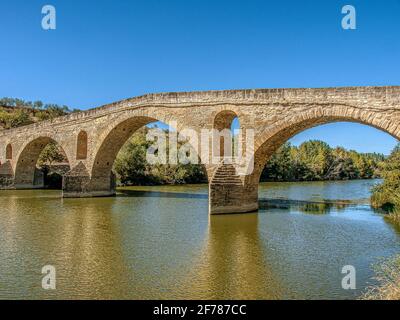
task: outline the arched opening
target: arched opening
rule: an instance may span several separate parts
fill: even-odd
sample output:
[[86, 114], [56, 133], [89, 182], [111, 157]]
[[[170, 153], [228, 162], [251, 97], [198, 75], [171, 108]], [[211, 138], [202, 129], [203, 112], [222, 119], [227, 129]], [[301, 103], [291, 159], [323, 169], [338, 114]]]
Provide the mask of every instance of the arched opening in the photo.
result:
[[86, 131], [80, 131], [77, 138], [77, 142], [76, 159], [79, 160], [83, 160], [87, 159], [87, 154], [88, 136]]
[[[398, 140], [395, 132], [387, 128], [397, 128], [386, 121], [386, 126], [381, 126], [374, 123], [341, 117], [323, 117], [319, 118], [310, 118], [297, 122], [276, 126], [276, 129], [269, 129], [255, 144], [259, 146], [254, 155], [254, 172], [245, 178], [243, 191], [248, 193], [249, 202], [258, 202], [259, 188], [259, 183], [263, 181], [285, 182], [312, 181], [329, 181], [379, 178], [379, 162], [383, 161]], [[361, 149], [348, 143], [358, 137], [358, 143], [368, 149]], [[384, 153], [379, 149], [382, 144], [382, 137], [386, 138], [388, 147]], [[311, 136], [317, 132], [326, 132], [325, 136]], [[370, 149], [374, 142], [376, 150]], [[368, 134], [364, 133], [363, 128], [368, 129]], [[328, 142], [324, 141], [326, 137], [330, 138]], [[371, 136], [371, 132], [375, 133], [375, 136]], [[261, 144], [260, 139], [264, 139]]]
[[[97, 153], [92, 171], [91, 190], [95, 195], [101, 195], [114, 194], [116, 186], [169, 184], [207, 182], [207, 174], [202, 164], [182, 164], [177, 157], [172, 156], [174, 140], [177, 143], [175, 153], [184, 142], [177, 141], [177, 131], [164, 123], [149, 117], [135, 117], [124, 121], [113, 128], [104, 140]], [[161, 152], [165, 154], [166, 163], [160, 163], [154, 164], [148, 163], [146, 154], [155, 142], [160, 142], [162, 141], [166, 142], [166, 150], [162, 149], [154, 150], [154, 155], [162, 159]], [[153, 141], [147, 139], [149, 133], [151, 134]], [[176, 138], [172, 139], [175, 134]]]
[[54, 140], [48, 137], [40, 137], [28, 143], [19, 156], [16, 166], [14, 184], [17, 189], [44, 188], [61, 189], [62, 177], [64, 174], [70, 170], [69, 162], [65, 152], [59, 144]]
[[13, 156], [12, 146], [13, 145], [9, 144], [6, 147], [6, 160], [12, 160]]
[[215, 116], [214, 121], [213, 127], [217, 132], [214, 133], [213, 140], [213, 155], [216, 157], [229, 158], [236, 154], [238, 149], [237, 147], [239, 142], [237, 138], [238, 137], [237, 132], [240, 127], [239, 119], [236, 113], [230, 110], [225, 110], [220, 112]]

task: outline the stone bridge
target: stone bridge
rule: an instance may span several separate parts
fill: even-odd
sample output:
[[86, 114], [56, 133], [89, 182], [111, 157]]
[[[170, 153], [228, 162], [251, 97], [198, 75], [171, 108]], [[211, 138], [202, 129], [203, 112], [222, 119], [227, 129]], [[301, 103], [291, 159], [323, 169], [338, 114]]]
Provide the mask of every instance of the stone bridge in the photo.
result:
[[219, 129], [230, 128], [232, 121], [236, 116], [239, 120], [241, 129], [253, 129], [255, 134], [254, 151], [254, 170], [247, 175], [237, 175], [234, 163], [204, 164], [208, 177], [209, 187], [209, 214], [248, 212], [258, 209], [258, 185], [263, 166], [276, 149], [294, 135], [309, 128], [322, 124], [339, 121], [357, 122], [375, 127], [388, 133], [398, 139], [400, 135], [400, 85], [389, 87], [355, 87], [308, 89], [260, 89], [150, 94], [114, 103], [101, 107], [22, 127], [0, 131], [0, 184], [2, 188], [24, 189], [42, 187], [35, 180], [37, 157], [50, 141], [56, 141], [63, 149], [68, 159], [71, 170], [63, 178], [63, 197], [74, 197], [110, 196], [115, 194], [115, 180], [112, 168], [117, 155], [122, 146], [135, 131], [149, 123], [159, 121], [176, 126], [177, 131], [189, 128], [199, 131], [203, 129]]

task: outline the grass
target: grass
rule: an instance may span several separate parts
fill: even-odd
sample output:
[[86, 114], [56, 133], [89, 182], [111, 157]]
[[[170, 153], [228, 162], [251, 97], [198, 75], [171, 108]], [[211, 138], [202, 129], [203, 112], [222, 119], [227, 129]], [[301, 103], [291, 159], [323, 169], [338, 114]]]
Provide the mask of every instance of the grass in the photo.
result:
[[[368, 288], [367, 290], [361, 297], [362, 300], [400, 300], [400, 254], [394, 257], [384, 261], [378, 264], [374, 267], [376, 274], [375, 278], [378, 282], [378, 285]], [[398, 220], [399, 215], [397, 215]]]
[[400, 210], [397, 210], [393, 212], [388, 214], [385, 218], [395, 224], [400, 226]]

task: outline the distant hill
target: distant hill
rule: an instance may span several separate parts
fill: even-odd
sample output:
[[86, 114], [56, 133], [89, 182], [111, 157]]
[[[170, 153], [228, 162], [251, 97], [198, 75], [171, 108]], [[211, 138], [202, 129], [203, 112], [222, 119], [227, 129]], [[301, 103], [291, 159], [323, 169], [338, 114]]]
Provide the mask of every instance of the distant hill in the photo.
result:
[[75, 109], [73, 110], [66, 106], [61, 106], [54, 104], [45, 104], [40, 101], [33, 102], [12, 98], [2, 98], [0, 101], [0, 130], [8, 129], [22, 126], [42, 121], [56, 118], [70, 113], [80, 111]]

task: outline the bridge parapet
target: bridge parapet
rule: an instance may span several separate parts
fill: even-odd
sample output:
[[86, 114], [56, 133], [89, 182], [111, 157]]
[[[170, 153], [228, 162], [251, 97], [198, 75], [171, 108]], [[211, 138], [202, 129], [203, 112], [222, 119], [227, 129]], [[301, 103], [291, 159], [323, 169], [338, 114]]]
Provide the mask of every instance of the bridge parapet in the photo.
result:
[[84, 121], [89, 118], [94, 118], [112, 113], [125, 111], [126, 109], [146, 107], [198, 107], [219, 104], [258, 105], [302, 103], [307, 104], [319, 104], [340, 103], [352, 105], [360, 105], [367, 104], [372, 107], [379, 107], [386, 108], [391, 106], [400, 110], [400, 86], [390, 86], [374, 87], [343, 87], [321, 88], [267, 89], [254, 89], [211, 91], [179, 92], [149, 94], [127, 99], [112, 103], [85, 111], [77, 112], [51, 120], [44, 121], [22, 127], [5, 130], [0, 131], [0, 137], [12, 134], [50, 127], [64, 126], [72, 123]]

